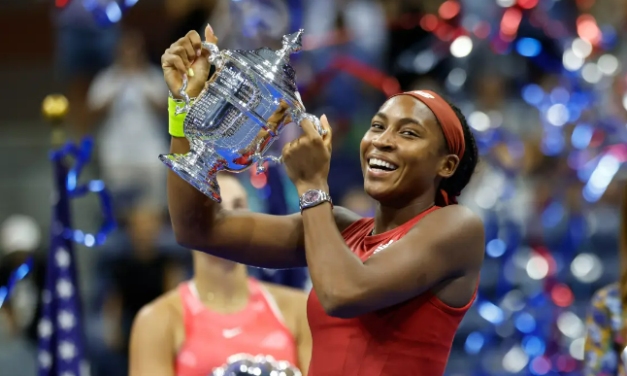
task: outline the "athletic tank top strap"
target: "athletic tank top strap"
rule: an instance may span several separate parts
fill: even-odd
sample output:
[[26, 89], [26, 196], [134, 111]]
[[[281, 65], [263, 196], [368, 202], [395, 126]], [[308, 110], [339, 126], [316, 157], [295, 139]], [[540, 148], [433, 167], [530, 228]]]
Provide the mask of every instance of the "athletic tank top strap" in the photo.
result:
[[349, 225], [341, 234], [344, 239], [358, 238], [362, 236], [366, 236], [370, 231], [371, 233], [374, 223], [374, 218], [365, 217], [358, 220]]
[[434, 206], [419, 214], [405, 223], [388, 231], [375, 235], [371, 235], [374, 228], [374, 218], [363, 218], [353, 223], [341, 233], [348, 247], [363, 261], [370, 257], [371, 255], [384, 249], [404, 236], [419, 221], [433, 211], [440, 209], [438, 206]]
[[194, 376], [209, 375], [215, 368], [224, 364], [228, 357], [238, 353], [265, 354], [272, 356], [276, 359], [285, 360], [293, 364], [297, 364], [297, 352], [294, 337], [279, 318], [280, 314], [271, 295], [265, 292], [264, 285], [251, 278], [247, 282], [249, 293], [248, 305], [236, 312], [224, 314], [204, 306], [199, 298], [193, 282], [181, 283], [178, 288], [182, 301], [184, 315], [185, 339], [176, 357], [176, 376]]
[[419, 221], [431, 212], [441, 208], [438, 206], [433, 206], [419, 214], [405, 223], [393, 229], [377, 235], [370, 235], [374, 228], [374, 218], [362, 218], [354, 222], [345, 229], [341, 234], [344, 239], [348, 241], [350, 239], [358, 239], [366, 236], [367, 243], [376, 243], [384, 239], [400, 234], [404, 235]]
[[[394, 238], [396, 240], [408, 233], [411, 229], [416, 224], [427, 215], [441, 208], [437, 206], [432, 206], [434, 207], [429, 208], [403, 224], [393, 229], [376, 235], [368, 236], [364, 239], [364, 243], [366, 247], [375, 245], [382, 242], [382, 241]], [[374, 228], [374, 219], [370, 228], [371, 232]]]
[[254, 293], [259, 294], [263, 297], [262, 301], [264, 302], [267, 308], [273, 315], [277, 320], [279, 324], [287, 328], [285, 320], [276, 302], [276, 300], [263, 284], [254, 278], [250, 278], [249, 282], [251, 290], [251, 295]]
[[178, 289], [182, 303], [183, 311], [183, 317], [186, 337], [187, 335], [188, 337], [193, 329], [194, 318], [204, 310], [204, 307], [198, 297], [197, 291], [193, 281], [187, 281], [179, 284]]

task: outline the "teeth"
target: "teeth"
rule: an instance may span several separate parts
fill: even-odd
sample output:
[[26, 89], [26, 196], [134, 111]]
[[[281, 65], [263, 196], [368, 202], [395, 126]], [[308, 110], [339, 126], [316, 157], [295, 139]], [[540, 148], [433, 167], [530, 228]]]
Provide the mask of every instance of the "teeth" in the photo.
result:
[[370, 158], [372, 159], [369, 159], [369, 165], [372, 166], [378, 166], [385, 167], [389, 169], [393, 170], [397, 169], [397, 166], [382, 160], [374, 158]]

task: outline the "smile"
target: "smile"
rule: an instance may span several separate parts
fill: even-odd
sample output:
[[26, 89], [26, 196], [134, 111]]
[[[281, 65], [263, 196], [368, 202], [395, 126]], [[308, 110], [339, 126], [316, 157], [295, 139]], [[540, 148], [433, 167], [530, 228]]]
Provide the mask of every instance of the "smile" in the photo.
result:
[[370, 158], [368, 161], [369, 170], [373, 171], [374, 172], [390, 172], [395, 171], [398, 167], [398, 166], [394, 164], [380, 159], [374, 158]]

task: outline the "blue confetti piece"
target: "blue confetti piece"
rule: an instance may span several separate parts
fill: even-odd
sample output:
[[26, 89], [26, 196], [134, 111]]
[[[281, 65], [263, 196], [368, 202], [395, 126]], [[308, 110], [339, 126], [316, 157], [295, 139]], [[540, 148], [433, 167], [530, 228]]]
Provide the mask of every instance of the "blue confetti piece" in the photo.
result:
[[90, 247], [102, 245], [108, 236], [117, 226], [115, 219], [111, 196], [102, 180], [91, 180], [84, 184], [79, 184], [79, 179], [84, 167], [89, 163], [93, 151], [94, 143], [93, 138], [87, 136], [77, 144], [69, 142], [57, 151], [53, 151], [50, 156], [51, 160], [58, 160], [68, 157], [72, 157], [74, 161], [67, 174], [66, 181], [66, 187], [69, 199], [76, 199], [87, 195], [93, 193], [98, 195], [103, 216], [103, 220], [97, 234], [91, 234], [80, 230], [70, 229], [64, 229], [63, 236], [66, 239], [70, 239], [76, 243]]
[[33, 262], [32, 257], [12, 272], [9, 278], [7, 285], [0, 287], [0, 309], [4, 304], [10, 297], [13, 290], [16, 285], [28, 275], [32, 267]]

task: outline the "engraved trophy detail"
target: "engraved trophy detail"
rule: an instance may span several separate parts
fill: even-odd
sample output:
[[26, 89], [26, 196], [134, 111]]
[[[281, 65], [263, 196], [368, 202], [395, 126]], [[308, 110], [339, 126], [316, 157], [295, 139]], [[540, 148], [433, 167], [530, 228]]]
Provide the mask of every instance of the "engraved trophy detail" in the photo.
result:
[[295, 71], [289, 63], [289, 55], [301, 50], [303, 29], [283, 37], [283, 47], [279, 50], [260, 48], [252, 51], [232, 50], [219, 50], [215, 44], [204, 42], [203, 47], [210, 50], [209, 62], [216, 67], [216, 71], [193, 104], [186, 92], [187, 78], [183, 78], [183, 88], [179, 91], [185, 102], [185, 106], [177, 109], [177, 113], [187, 113], [184, 123], [184, 133], [190, 144], [190, 152], [186, 154], [165, 154], [158, 157], [183, 179], [215, 201], [220, 202], [220, 191], [215, 177], [220, 170], [236, 173], [244, 171], [256, 162], [258, 174], [264, 171], [264, 161], [280, 163], [282, 158], [264, 155], [286, 124], [270, 121], [271, 116], [280, 106], [282, 102], [288, 106], [288, 113], [294, 122], [298, 123], [306, 118], [312, 121], [320, 133], [324, 133], [319, 121], [315, 116], [306, 113], [295, 83]]
[[286, 361], [276, 361], [272, 356], [266, 355], [260, 355], [254, 356], [242, 353], [233, 355], [229, 357], [226, 364], [214, 370], [210, 376], [298, 376], [303, 376], [300, 370]]

